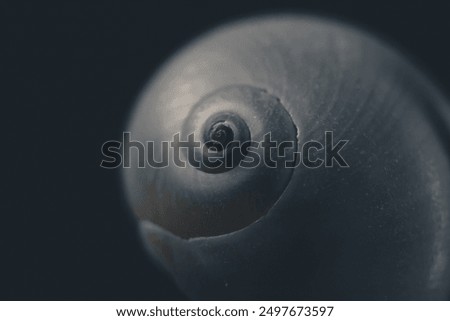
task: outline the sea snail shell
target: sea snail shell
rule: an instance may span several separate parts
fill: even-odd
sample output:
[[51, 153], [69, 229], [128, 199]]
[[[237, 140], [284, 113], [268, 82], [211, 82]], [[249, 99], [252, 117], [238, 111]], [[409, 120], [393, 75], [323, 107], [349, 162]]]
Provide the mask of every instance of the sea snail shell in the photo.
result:
[[189, 163], [187, 167], [138, 168], [135, 158], [123, 172], [125, 191], [133, 212], [139, 217], [145, 242], [150, 253], [172, 276], [181, 289], [191, 298], [205, 299], [442, 299], [449, 295], [450, 179], [450, 106], [435, 87], [401, 55], [373, 37], [350, 26], [314, 17], [291, 15], [274, 15], [242, 20], [216, 29], [188, 45], [165, 64], [143, 91], [127, 127], [133, 140], [161, 142], [172, 140], [173, 135], [194, 133], [200, 140], [261, 139], [262, 133], [270, 131], [280, 140], [323, 141], [324, 131], [333, 131], [335, 140], [346, 139], [345, 154], [349, 167], [292, 168], [259, 166], [248, 171], [232, 164], [231, 168], [195, 168]]

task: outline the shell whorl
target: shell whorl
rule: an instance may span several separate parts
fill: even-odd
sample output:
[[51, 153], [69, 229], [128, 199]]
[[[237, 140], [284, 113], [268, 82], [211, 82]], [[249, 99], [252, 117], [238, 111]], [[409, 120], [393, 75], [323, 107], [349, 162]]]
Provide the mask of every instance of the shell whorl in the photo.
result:
[[133, 211], [143, 222], [145, 236], [153, 254], [162, 261], [184, 291], [193, 298], [260, 299], [404, 299], [441, 298], [449, 289], [450, 173], [448, 147], [429, 115], [431, 110], [443, 110], [441, 118], [449, 125], [449, 104], [427, 78], [400, 54], [375, 38], [350, 26], [318, 18], [292, 15], [247, 19], [221, 27], [192, 42], [166, 63], [145, 88], [132, 115], [128, 128], [136, 140], [170, 141], [176, 132], [187, 135], [193, 132], [203, 141], [227, 142], [231, 138], [259, 140], [264, 132], [273, 131], [280, 138], [304, 142], [323, 139], [324, 131], [333, 131], [336, 139], [349, 139], [345, 154], [350, 168], [288, 169], [259, 167], [249, 171], [233, 164], [231, 169], [182, 168], [171, 166], [162, 170], [130, 168], [124, 171], [125, 190]]

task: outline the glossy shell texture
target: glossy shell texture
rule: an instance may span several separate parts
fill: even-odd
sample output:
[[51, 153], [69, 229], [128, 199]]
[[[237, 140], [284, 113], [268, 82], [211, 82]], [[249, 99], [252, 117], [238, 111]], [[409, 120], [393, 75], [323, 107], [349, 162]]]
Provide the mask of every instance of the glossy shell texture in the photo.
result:
[[[349, 168], [331, 167], [265, 170], [261, 166], [248, 175], [236, 168], [220, 173], [207, 173], [194, 168], [138, 168], [134, 159], [132, 168], [123, 169], [125, 190], [131, 209], [140, 219], [144, 241], [149, 251], [189, 297], [196, 299], [441, 299], [449, 296], [450, 176], [449, 132], [450, 108], [448, 103], [429, 81], [405, 57], [370, 35], [351, 26], [315, 17], [291, 15], [276, 15], [246, 19], [217, 28], [189, 44], [168, 61], [145, 87], [131, 116], [127, 129], [134, 140], [162, 142], [191, 125], [201, 102], [226, 88], [238, 88], [223, 101], [238, 99], [236, 113], [252, 107], [258, 121], [246, 121], [254, 132], [258, 124], [282, 137], [293, 137], [300, 142], [323, 141], [325, 131], [333, 131], [335, 140], [349, 140], [342, 153], [348, 163]], [[245, 98], [241, 88], [252, 88], [266, 93], [269, 103]], [[267, 110], [279, 110], [279, 118], [271, 117]], [[282, 124], [279, 119], [289, 119], [293, 123]], [[217, 111], [226, 104], [219, 101]]]

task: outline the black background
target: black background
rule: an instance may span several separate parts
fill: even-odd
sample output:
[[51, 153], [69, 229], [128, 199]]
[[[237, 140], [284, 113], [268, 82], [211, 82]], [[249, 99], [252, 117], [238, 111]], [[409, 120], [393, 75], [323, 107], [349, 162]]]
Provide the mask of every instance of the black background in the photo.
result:
[[[3, 168], [4, 189], [2, 207], [4, 246], [0, 260], [4, 271], [0, 288], [0, 299], [145, 300], [175, 300], [184, 298], [166, 274], [158, 269], [146, 255], [139, 240], [135, 221], [130, 214], [122, 195], [119, 170], [106, 170], [99, 167], [101, 156], [100, 147], [104, 141], [119, 138], [137, 94], [158, 66], [181, 46], [194, 37], [223, 22], [253, 14], [277, 12], [305, 12], [339, 18], [362, 27], [397, 45], [426, 70], [448, 94], [450, 87], [450, 4], [434, 1], [290, 1], [217, 2], [197, 3], [192, 2], [110, 1], [1, 2], [2, 44], [1, 73], [5, 82], [2, 86], [2, 122], [7, 133], [3, 136], [2, 158], [8, 162]], [[18, 218], [17, 228], [8, 222], [10, 218]]]

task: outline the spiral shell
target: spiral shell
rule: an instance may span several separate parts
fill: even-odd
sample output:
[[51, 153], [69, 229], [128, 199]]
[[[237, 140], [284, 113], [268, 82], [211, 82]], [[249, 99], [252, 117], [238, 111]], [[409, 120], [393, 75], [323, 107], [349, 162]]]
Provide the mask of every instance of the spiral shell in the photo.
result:
[[449, 292], [450, 178], [449, 130], [450, 118], [449, 104], [424, 75], [400, 54], [373, 37], [350, 26], [314, 17], [291, 15], [274, 15], [241, 20], [216, 29], [189, 44], [167, 62], [144, 89], [127, 127], [135, 140], [160, 142], [171, 140], [176, 133], [186, 136], [192, 133], [204, 143], [209, 139], [226, 142], [232, 137], [242, 141], [250, 139], [260, 141], [264, 133], [271, 132], [278, 140], [305, 141], [323, 141], [324, 131], [333, 131], [335, 140], [349, 140], [344, 151], [349, 168], [323, 167], [315, 169], [258, 166], [249, 170], [236, 166], [243, 158], [239, 159], [228, 168], [196, 168], [188, 161], [186, 167], [169, 166], [161, 169], [132, 167], [124, 170], [125, 191], [133, 212], [139, 217], [148, 250], [169, 272], [183, 291], [193, 298], [224, 299], [408, 299], [444, 298]]

